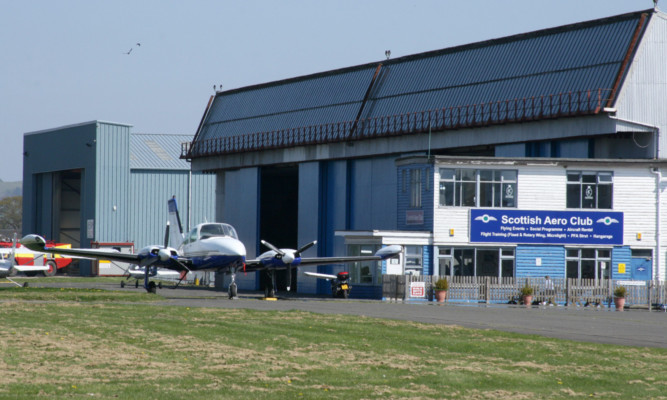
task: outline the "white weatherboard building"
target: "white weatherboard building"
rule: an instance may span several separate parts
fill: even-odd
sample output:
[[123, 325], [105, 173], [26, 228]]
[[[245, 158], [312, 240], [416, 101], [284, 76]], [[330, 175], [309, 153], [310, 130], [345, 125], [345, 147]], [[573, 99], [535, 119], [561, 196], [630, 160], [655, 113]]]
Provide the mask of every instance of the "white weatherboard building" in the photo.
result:
[[[429, 232], [420, 239], [429, 256], [420, 263], [407, 263], [403, 272], [430, 275], [516, 277], [541, 277], [640, 280], [665, 280], [667, 239], [665, 233], [667, 199], [663, 192], [667, 184], [660, 171], [667, 166], [665, 162], [642, 160], [524, 159], [439, 157], [408, 157], [397, 160], [399, 187], [399, 228], [406, 231], [416, 228]], [[392, 241], [408, 241], [410, 237], [398, 238], [392, 233]]]

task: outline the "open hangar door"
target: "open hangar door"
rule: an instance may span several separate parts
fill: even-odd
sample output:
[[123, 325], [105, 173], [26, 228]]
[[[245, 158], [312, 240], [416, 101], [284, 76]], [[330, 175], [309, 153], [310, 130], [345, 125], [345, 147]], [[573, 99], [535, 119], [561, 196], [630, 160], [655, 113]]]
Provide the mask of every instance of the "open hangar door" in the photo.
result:
[[[291, 166], [273, 166], [261, 168], [260, 177], [260, 207], [259, 214], [260, 226], [259, 230], [260, 238], [279, 248], [291, 248], [295, 249], [299, 248], [298, 239], [298, 165]], [[285, 291], [287, 286], [287, 271], [277, 271], [276, 276], [277, 291]], [[260, 277], [260, 288], [264, 290], [270, 278], [267, 273], [261, 272]], [[297, 282], [297, 275], [294, 271], [291, 275], [291, 290], [296, 292]], [[260, 244], [258, 255], [269, 250]]]
[[80, 239], [81, 237], [81, 190], [82, 174], [81, 170], [60, 171], [54, 176], [53, 207], [53, 226], [55, 230], [53, 237], [56, 241], [64, 243], [71, 243], [73, 247], [81, 247]]
[[[70, 243], [72, 247], [81, 247], [81, 208], [82, 170], [68, 170], [54, 173], [53, 180], [52, 228], [53, 230], [52, 239], [60, 243]], [[67, 267], [68, 273], [78, 274], [80, 261], [74, 258], [72, 264]]]

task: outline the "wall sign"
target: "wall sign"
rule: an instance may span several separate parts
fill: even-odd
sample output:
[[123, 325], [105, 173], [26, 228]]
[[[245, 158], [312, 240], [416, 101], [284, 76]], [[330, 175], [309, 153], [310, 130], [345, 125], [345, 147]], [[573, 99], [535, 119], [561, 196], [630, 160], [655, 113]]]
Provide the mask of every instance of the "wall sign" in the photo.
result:
[[470, 241], [484, 243], [522, 243], [545, 244], [613, 245], [623, 245], [623, 213], [607, 211], [556, 211], [534, 210], [482, 209], [470, 209]]

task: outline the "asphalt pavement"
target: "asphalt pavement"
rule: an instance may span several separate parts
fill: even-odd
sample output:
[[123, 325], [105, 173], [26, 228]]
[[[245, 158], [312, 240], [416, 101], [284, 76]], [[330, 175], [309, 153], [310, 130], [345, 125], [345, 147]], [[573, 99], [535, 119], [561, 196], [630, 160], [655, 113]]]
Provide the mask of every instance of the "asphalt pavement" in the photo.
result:
[[[411, 321], [423, 323], [454, 325], [478, 329], [489, 329], [586, 342], [646, 347], [667, 348], [667, 312], [635, 309], [620, 312], [610, 308], [548, 306], [490, 305], [471, 303], [455, 303], [411, 302], [405, 303], [385, 302], [377, 300], [334, 299], [326, 297], [307, 296], [290, 294], [281, 296], [275, 301], [263, 300], [260, 293], [239, 293], [239, 300], [229, 300], [226, 293], [206, 287], [188, 287], [175, 289], [163, 288], [157, 292], [166, 299], [156, 304], [172, 306], [225, 308], [286, 311], [297, 310], [326, 314], [343, 314]], [[78, 283], [68, 283], [64, 279], [31, 286], [86, 287], [114, 290], [143, 291], [142, 287], [136, 288], [132, 285], [121, 289], [120, 284]]]

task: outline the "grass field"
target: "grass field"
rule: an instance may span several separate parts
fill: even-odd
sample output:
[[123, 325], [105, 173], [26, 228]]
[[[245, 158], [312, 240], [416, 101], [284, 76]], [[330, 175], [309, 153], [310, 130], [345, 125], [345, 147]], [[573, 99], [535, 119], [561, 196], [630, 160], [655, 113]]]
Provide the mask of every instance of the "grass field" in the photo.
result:
[[134, 293], [73, 289], [29, 289], [1, 287], [0, 292], [1, 349], [0, 368], [0, 398], [130, 398], [145, 399], [220, 398], [269, 399], [370, 399], [379, 398], [446, 399], [527, 399], [544, 398], [667, 399], [667, 350], [600, 345], [489, 331], [348, 316], [327, 316], [297, 311], [285, 312], [174, 307], [154, 305], [155, 296]]

